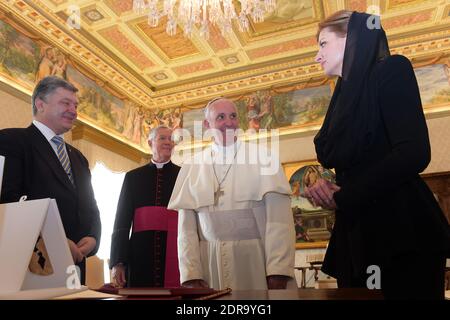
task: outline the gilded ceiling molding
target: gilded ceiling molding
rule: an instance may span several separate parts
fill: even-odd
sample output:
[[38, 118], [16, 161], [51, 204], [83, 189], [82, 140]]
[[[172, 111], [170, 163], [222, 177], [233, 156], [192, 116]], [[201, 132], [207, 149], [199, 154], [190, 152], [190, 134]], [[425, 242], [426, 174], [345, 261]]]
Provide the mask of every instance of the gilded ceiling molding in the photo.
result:
[[110, 86], [110, 84], [101, 80], [97, 77], [88, 69], [80, 64], [70, 56], [66, 57], [67, 61], [70, 62], [71, 66], [88, 78], [95, 82], [98, 86], [104, 89], [111, 94], [122, 100], [128, 100], [128, 97], [121, 94], [115, 89]]
[[313, 78], [310, 78], [306, 81], [296, 85], [288, 86], [279, 88], [271, 89], [271, 92], [279, 94], [282, 93], [288, 93], [286, 92], [301, 90], [312, 87], [316, 87], [324, 85], [328, 82], [330, 81], [330, 77], [324, 76], [320, 78], [315, 80], [315, 82]]
[[435, 56], [439, 54], [448, 54], [450, 51], [450, 42], [449, 38], [445, 38], [441, 39], [431, 40], [400, 47], [395, 47], [391, 49], [391, 53], [400, 54], [407, 56], [410, 60], [428, 56]]
[[[21, 28], [29, 29], [43, 36], [50, 44], [55, 46], [67, 54], [71, 55], [73, 59], [77, 59], [80, 64], [85, 64], [95, 73], [97, 78], [104, 79], [119, 90], [123, 91], [133, 102], [150, 107], [155, 105], [154, 104], [148, 93], [149, 87], [142, 83], [116, 62], [105, 54], [93, 44], [74, 29], [70, 31], [70, 35], [65, 32], [65, 21], [48, 10], [42, 2], [37, 0], [30, 0], [29, 2], [35, 4], [32, 6], [24, 1], [16, 0], [9, 1], [0, 1], [0, 10], [10, 13], [19, 24], [24, 26]], [[52, 20], [46, 18], [50, 16]]]
[[42, 38], [34, 33], [32, 33], [25, 29], [12, 18], [10, 13], [3, 11], [0, 7], [0, 20], [4, 21], [10, 25], [16, 30], [25, 36], [33, 40], [38, 41], [42, 41]]
[[226, 83], [219, 84], [202, 88], [192, 91], [181, 92], [173, 95], [169, 95], [155, 99], [158, 106], [169, 108], [177, 106], [181, 104], [192, 104], [188, 101], [196, 102], [194, 101], [203, 102], [218, 95], [233, 96], [246, 91], [264, 89], [271, 85], [285, 85], [290, 82], [296, 82], [323, 75], [322, 71], [316, 63], [315, 65], [303, 66], [280, 72], [278, 71], [272, 73], [261, 75]]
[[[413, 65], [414, 68], [418, 68], [427, 66], [440, 63], [446, 56], [446, 54], [445, 53], [441, 53], [433, 57], [427, 58], [426, 60], [422, 59], [414, 59], [414, 57], [411, 61]], [[444, 63], [447, 64], [448, 62], [448, 58]]]
[[388, 39], [390, 47], [398, 47], [402, 46], [418, 44], [427, 41], [437, 40], [442, 39], [446, 39], [450, 37], [450, 29], [446, 26], [442, 26], [441, 29], [435, 30], [416, 30], [408, 32], [407, 35], [401, 34], [388, 35]]
[[230, 83], [239, 83], [244, 79], [249, 79], [257, 74], [258, 75], [264, 75], [276, 72], [283, 72], [286, 70], [300, 66], [305, 66], [313, 63], [313, 56], [315, 52], [311, 53], [309, 52], [299, 58], [292, 60], [286, 61], [286, 58], [280, 58], [279, 62], [268, 64], [262, 63], [262, 66], [251, 69], [247, 69], [243, 71], [236, 71], [234, 70], [218, 76], [211, 74], [205, 79], [196, 80], [190, 83], [180, 84], [175, 87], [173, 87], [157, 90], [152, 94], [155, 99], [165, 95], [176, 94], [179, 92], [194, 92], [200, 88], [218, 84], [219, 85]]

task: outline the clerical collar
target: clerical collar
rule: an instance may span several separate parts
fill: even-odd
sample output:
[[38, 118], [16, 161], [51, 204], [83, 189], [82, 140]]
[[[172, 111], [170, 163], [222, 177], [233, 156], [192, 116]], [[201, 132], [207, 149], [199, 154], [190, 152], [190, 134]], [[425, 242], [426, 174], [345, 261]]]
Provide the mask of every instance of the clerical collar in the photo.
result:
[[214, 153], [222, 153], [227, 154], [229, 153], [234, 154], [235, 152], [239, 147], [241, 142], [238, 139], [237, 141], [227, 146], [219, 145], [213, 142], [212, 145], [212, 149]]
[[156, 165], [157, 168], [159, 169], [163, 168], [164, 165], [170, 162], [170, 158], [168, 161], [160, 163], [161, 162], [156, 162], [152, 159], [151, 158], [151, 162]]
[[220, 145], [213, 143], [211, 149], [211, 157], [214, 165], [221, 165], [225, 164], [230, 165], [235, 161], [237, 154], [241, 144], [239, 140], [234, 143], [226, 146]]

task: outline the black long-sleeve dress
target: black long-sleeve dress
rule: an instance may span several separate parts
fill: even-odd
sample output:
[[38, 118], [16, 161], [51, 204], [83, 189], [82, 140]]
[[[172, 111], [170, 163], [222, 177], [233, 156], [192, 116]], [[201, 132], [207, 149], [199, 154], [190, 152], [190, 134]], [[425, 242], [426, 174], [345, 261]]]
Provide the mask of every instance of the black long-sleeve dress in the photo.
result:
[[[357, 274], [366, 273], [367, 266], [373, 264], [388, 263], [392, 256], [415, 252], [446, 252], [450, 243], [448, 223], [428, 187], [418, 174], [425, 169], [430, 160], [430, 148], [426, 124], [421, 105], [416, 81], [412, 67], [408, 60], [401, 56], [391, 56], [379, 65], [380, 82], [376, 84], [379, 88], [379, 103], [381, 110], [373, 145], [358, 165], [350, 168], [336, 168], [337, 182], [342, 189], [334, 194], [334, 198], [338, 207], [335, 227], [323, 269], [336, 276], [352, 277], [347, 271], [353, 270]], [[351, 269], [339, 264], [352, 263]]]
[[110, 268], [121, 262], [127, 268], [127, 287], [174, 287], [179, 286], [179, 275], [176, 243], [177, 231], [177, 212], [166, 208], [172, 192], [180, 168], [169, 161], [160, 170], [152, 163], [128, 172], [125, 176], [118, 204], [111, 245]]
[[342, 188], [333, 195], [337, 205], [336, 220], [322, 269], [326, 273], [337, 278], [339, 287], [366, 287], [370, 272], [367, 268], [372, 265], [380, 268], [382, 289], [387, 297], [401, 298], [408, 297], [443, 298], [445, 256], [450, 256], [450, 227], [432, 193], [419, 175], [428, 165], [431, 153], [427, 128], [417, 83], [412, 66], [408, 59], [399, 55], [390, 56], [384, 31], [367, 29], [366, 24], [367, 15], [354, 12], [349, 22], [342, 77], [338, 81], [324, 124], [315, 139], [316, 149], [319, 161], [327, 168], [335, 168], [337, 184]]

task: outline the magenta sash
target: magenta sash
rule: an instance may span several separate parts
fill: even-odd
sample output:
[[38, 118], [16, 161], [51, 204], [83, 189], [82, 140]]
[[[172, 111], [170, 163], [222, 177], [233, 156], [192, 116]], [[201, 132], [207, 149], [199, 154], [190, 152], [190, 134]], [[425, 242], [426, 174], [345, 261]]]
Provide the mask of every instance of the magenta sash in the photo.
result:
[[180, 280], [177, 249], [177, 234], [178, 212], [173, 210], [169, 210], [165, 207], [157, 206], [145, 206], [147, 207], [142, 207], [135, 210], [133, 225], [133, 232], [150, 231], [167, 231], [166, 257], [165, 262], [165, 266], [164, 287], [180, 287]]

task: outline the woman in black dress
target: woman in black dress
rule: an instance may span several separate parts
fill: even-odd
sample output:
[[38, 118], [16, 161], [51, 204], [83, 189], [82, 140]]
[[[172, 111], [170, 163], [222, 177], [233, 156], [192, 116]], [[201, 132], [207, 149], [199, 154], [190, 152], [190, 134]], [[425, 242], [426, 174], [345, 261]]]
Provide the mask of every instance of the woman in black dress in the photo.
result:
[[358, 12], [338, 11], [319, 24], [318, 39], [320, 48], [316, 58], [328, 76], [338, 76], [336, 87], [322, 127], [314, 139], [318, 160], [326, 168], [334, 168], [336, 172], [336, 184], [321, 179], [306, 191], [306, 196], [316, 205], [336, 210], [336, 220], [323, 265], [322, 271], [336, 278], [340, 287], [381, 287], [386, 298], [444, 299], [444, 273], [446, 257], [450, 257], [450, 227], [432, 193], [419, 175], [428, 165], [431, 154], [428, 133], [417, 83], [411, 63], [405, 56], [390, 55], [386, 36], [377, 17]]

